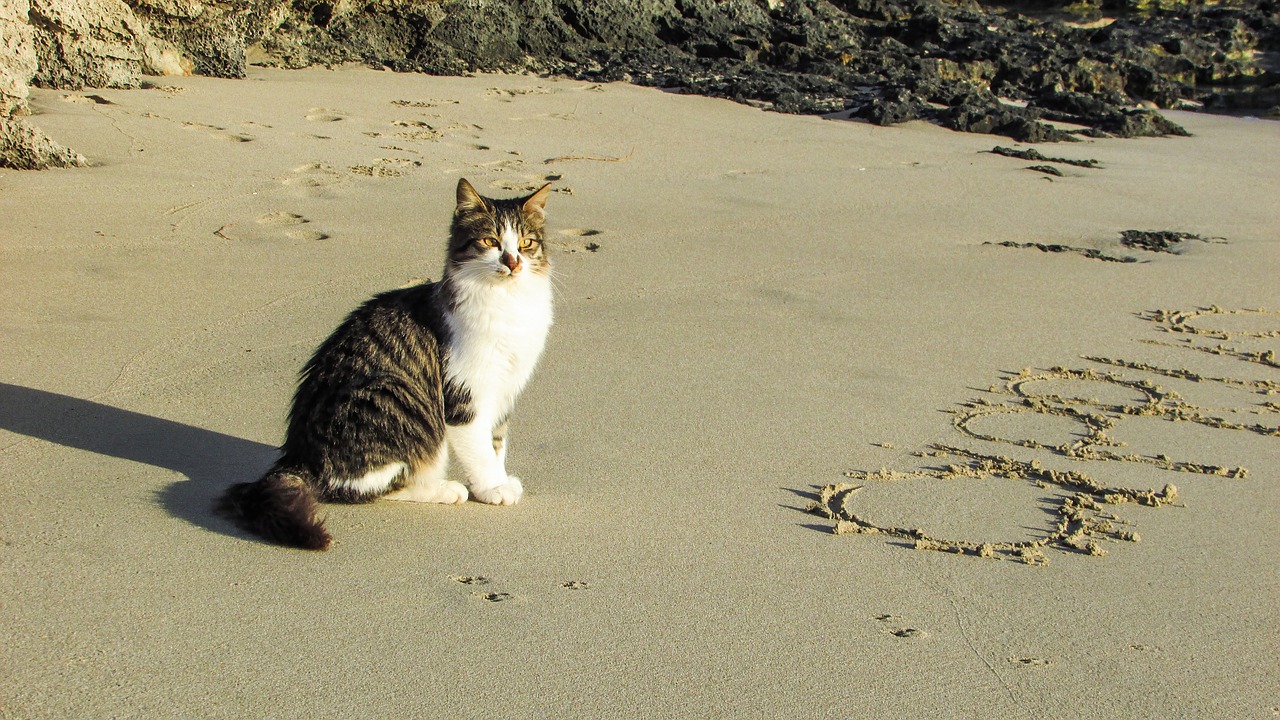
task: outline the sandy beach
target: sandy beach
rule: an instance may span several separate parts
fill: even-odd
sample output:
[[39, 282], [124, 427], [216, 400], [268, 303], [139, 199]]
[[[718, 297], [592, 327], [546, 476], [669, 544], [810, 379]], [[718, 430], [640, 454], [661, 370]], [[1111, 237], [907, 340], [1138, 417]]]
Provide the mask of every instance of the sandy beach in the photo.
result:
[[[520, 76], [432, 77], [349, 67], [287, 71], [253, 67], [247, 79], [159, 78], [148, 90], [32, 91], [33, 124], [91, 161], [91, 168], [0, 173], [0, 687], [3, 718], [493, 717], [546, 718], [1274, 718], [1280, 711], [1280, 537], [1280, 284], [1280, 122], [1169, 112], [1192, 136], [1036, 145], [1042, 155], [1097, 165], [1022, 160], [989, 152], [1012, 141], [916, 123], [895, 127], [777, 114], [730, 102], [635, 87]], [[325, 505], [334, 548], [320, 554], [266, 545], [211, 512], [227, 485], [256, 478], [274, 459], [298, 368], [347, 312], [373, 293], [439, 276], [458, 177], [495, 197], [523, 194], [550, 180], [557, 319], [543, 360], [513, 419], [509, 466], [527, 489], [518, 506]], [[1122, 238], [1127, 230], [1187, 233], [1163, 253]]]

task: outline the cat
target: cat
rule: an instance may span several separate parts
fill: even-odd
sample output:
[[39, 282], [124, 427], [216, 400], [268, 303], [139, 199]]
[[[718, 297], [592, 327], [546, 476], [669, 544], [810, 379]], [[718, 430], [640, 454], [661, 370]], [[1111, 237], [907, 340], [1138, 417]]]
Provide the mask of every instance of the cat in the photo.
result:
[[[440, 280], [377, 295], [352, 312], [316, 351], [301, 370], [279, 459], [259, 481], [231, 485], [221, 498], [217, 509], [244, 529], [279, 544], [313, 550], [328, 549], [332, 537], [317, 514], [317, 501], [362, 502], [381, 499], [459, 504], [471, 497], [488, 504], [513, 505], [523, 497], [523, 483], [505, 470], [508, 417], [542, 353], [553, 318], [551, 268], [544, 239], [545, 206], [550, 183], [525, 198], [493, 199], [481, 196], [465, 178], [458, 182], [444, 273]], [[456, 457], [466, 476], [466, 485], [446, 478], [450, 452]]]

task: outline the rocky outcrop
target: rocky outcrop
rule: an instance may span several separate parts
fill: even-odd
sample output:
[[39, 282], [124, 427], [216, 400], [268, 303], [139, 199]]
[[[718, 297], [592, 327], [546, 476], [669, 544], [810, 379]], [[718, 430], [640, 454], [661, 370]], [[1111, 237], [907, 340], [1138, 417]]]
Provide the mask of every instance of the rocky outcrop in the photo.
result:
[[0, 37], [4, 38], [0, 59], [0, 167], [27, 169], [85, 164], [83, 157], [52, 142], [27, 121], [28, 85], [67, 89], [94, 87], [124, 88], [139, 87], [147, 76], [197, 73], [225, 77], [244, 76], [246, 44], [261, 35], [278, 3], [273, 1], [231, 0], [208, 2], [191, 0], [6, 0], [0, 7]]
[[[5, 5], [3, 119], [6, 134], [21, 113], [27, 80], [51, 87], [136, 86], [144, 75], [193, 72], [232, 78], [244, 75], [247, 51], [285, 68], [356, 61], [403, 71], [453, 74], [480, 70], [535, 71], [593, 80], [620, 80], [733, 99], [783, 112], [847, 114], [884, 125], [920, 118], [959, 130], [1000, 134], [1028, 142], [1070, 140], [1079, 132], [1125, 136], [1180, 134], [1182, 129], [1144, 106], [1280, 111], [1280, 76], [1264, 60], [1280, 51], [1279, 0], [1241, 0], [1223, 5], [1177, 0], [1026, 0], [1020, 13], [985, 6], [972, 0], [355, 0], [11, 0]], [[1059, 128], [1061, 121], [1084, 127], [1071, 133]], [[0, 163], [14, 164], [6, 149]]]
[[56, 144], [26, 121], [28, 89], [28, 82], [37, 70], [37, 60], [33, 30], [27, 22], [29, 7], [27, 0], [6, 0], [0, 7], [0, 167], [27, 169], [83, 165], [84, 159], [76, 153]]
[[[794, 114], [841, 112], [886, 125], [920, 117], [957, 130], [1000, 134], [1031, 143], [1074, 139], [1053, 122], [1081, 124], [1084, 133], [1126, 136], [1184, 134], [1182, 129], [1145, 106], [1230, 108], [1251, 107], [1277, 113], [1280, 76], [1266, 69], [1258, 53], [1280, 52], [1280, 11], [1275, 0], [1247, 0], [1223, 6], [1165, 0], [1126, 7], [1041, 0], [1042, 18], [986, 7], [971, 0], [614, 0], [459, 1], [424, 7], [381, 3], [293, 4], [305, 17], [264, 36], [264, 46], [288, 65], [356, 60], [400, 70], [446, 73], [476, 70], [531, 70], [597, 80], [621, 80], [732, 99]], [[1063, 22], [1063, 7], [1081, 14], [1121, 11], [1119, 19]]]

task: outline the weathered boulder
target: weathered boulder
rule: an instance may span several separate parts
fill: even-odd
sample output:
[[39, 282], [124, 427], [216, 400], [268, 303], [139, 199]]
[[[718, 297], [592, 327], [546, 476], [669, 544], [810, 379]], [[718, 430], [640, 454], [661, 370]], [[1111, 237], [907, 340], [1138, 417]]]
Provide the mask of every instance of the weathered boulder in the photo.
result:
[[28, 0], [7, 0], [0, 4], [0, 167], [23, 169], [76, 166], [84, 164], [84, 157], [57, 144], [26, 122], [29, 80], [35, 73], [38, 65], [33, 30], [27, 20], [29, 9]]
[[85, 158], [52, 142], [24, 118], [29, 85], [68, 89], [92, 87], [128, 88], [141, 86], [144, 76], [198, 73], [236, 78], [244, 75], [246, 41], [260, 36], [276, 3], [272, 0], [235, 0], [208, 2], [187, 0], [6, 0], [0, 7], [0, 134], [0, 166], [26, 169], [84, 164]]

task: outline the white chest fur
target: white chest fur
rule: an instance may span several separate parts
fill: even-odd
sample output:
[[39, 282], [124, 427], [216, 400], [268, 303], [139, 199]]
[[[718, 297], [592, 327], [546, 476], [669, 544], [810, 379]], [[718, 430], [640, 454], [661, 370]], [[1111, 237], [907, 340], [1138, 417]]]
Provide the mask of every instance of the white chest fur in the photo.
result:
[[476, 417], [495, 423], [510, 412], [518, 395], [527, 383], [544, 348], [548, 331], [553, 321], [551, 281], [546, 275], [530, 274], [497, 282], [462, 282], [455, 286], [456, 304], [447, 317], [451, 332], [446, 378], [465, 387], [469, 391]]

